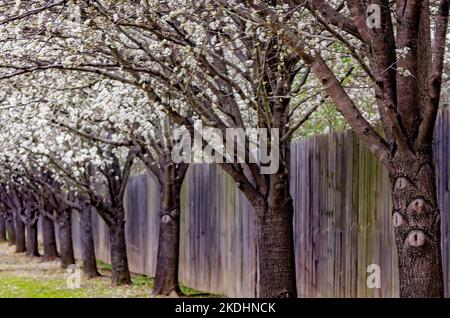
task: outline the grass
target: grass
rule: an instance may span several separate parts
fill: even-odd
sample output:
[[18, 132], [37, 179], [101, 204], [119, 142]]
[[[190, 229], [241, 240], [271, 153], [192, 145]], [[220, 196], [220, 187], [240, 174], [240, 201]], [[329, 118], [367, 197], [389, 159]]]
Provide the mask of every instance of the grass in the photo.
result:
[[142, 298], [149, 297], [149, 290], [145, 288], [141, 288], [136, 286], [116, 287], [111, 287], [110, 282], [98, 278], [83, 282], [80, 288], [74, 289], [69, 289], [66, 285], [66, 281], [59, 279], [48, 279], [44, 280], [36, 278], [12, 277], [0, 277], [0, 297], [3, 298], [102, 298], [106, 297], [115, 298], [127, 298], [125, 297]]
[[[221, 297], [223, 296], [208, 293], [201, 291], [185, 286], [184, 285], [180, 283], [180, 288], [183, 295], [189, 297]], [[154, 279], [150, 278], [145, 275], [137, 275], [132, 278], [133, 285], [136, 286], [145, 286], [149, 288], [153, 288]]]
[[[153, 279], [143, 275], [132, 275], [132, 285], [126, 286], [111, 286], [111, 282], [110, 275], [111, 265], [98, 260], [98, 267], [100, 272], [103, 276], [87, 280], [82, 279], [80, 288], [74, 289], [68, 288], [66, 280], [66, 271], [60, 268], [59, 260], [47, 261], [37, 257], [31, 258], [26, 256], [22, 253], [14, 253], [14, 248], [5, 244], [0, 244], [0, 298], [106, 298], [146, 298], [150, 297], [153, 286]], [[186, 297], [216, 297], [215, 295], [211, 295], [185, 286], [180, 286], [182, 291]]]
[[112, 268], [111, 264], [106, 263], [100, 260], [98, 260], [96, 261], [97, 265], [97, 268], [100, 270], [106, 270], [111, 271], [112, 269]]
[[194, 289], [183, 285], [183, 284], [180, 283], [180, 287], [182, 294], [188, 297], [224, 297], [221, 295], [211, 294]]

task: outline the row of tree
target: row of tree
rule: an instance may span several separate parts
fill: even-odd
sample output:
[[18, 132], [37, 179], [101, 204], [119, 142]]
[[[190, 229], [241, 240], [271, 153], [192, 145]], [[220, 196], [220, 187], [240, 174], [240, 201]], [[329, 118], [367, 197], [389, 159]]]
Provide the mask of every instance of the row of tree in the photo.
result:
[[[403, 297], [443, 297], [443, 284], [440, 245], [440, 212], [437, 204], [432, 146], [444, 67], [449, 4], [447, 0], [395, 1], [369, 1], [376, 12], [367, 17], [367, 1], [330, 1], [314, 0], [272, 1], [175, 0], [171, 1], [18, 1], [5, 4], [0, 15], [1, 36], [0, 65], [2, 84], [0, 178], [2, 185], [4, 211], [12, 211], [29, 229], [29, 238], [34, 236], [33, 224], [39, 213], [64, 224], [72, 208], [84, 212], [90, 204], [106, 222], [110, 230], [113, 283], [129, 283], [124, 227], [125, 217], [123, 202], [126, 185], [134, 163], [138, 159], [151, 173], [160, 185], [162, 201], [155, 293], [179, 293], [177, 278], [179, 241], [180, 189], [189, 163], [174, 163], [171, 154], [176, 141], [171, 132], [183, 126], [191, 137], [196, 133], [196, 119], [216, 131], [215, 135], [227, 136], [227, 129], [272, 128], [278, 129], [279, 168], [272, 174], [261, 173], [261, 164], [239, 159], [237, 151], [231, 152], [231, 158], [213, 147], [211, 136], [203, 135], [203, 145], [213, 157], [223, 157], [219, 164], [232, 178], [254, 207], [257, 223], [259, 293], [260, 297], [297, 297], [292, 226], [293, 204], [289, 189], [290, 143], [295, 134], [325, 100], [330, 99], [348, 124], [387, 169], [392, 181], [393, 219], [399, 256], [400, 292]], [[244, 134], [244, 140], [232, 135], [234, 143], [244, 145], [247, 153], [251, 153], [252, 141]], [[378, 122], [383, 128], [383, 136], [373, 128]], [[368, 104], [377, 105], [375, 117]]]

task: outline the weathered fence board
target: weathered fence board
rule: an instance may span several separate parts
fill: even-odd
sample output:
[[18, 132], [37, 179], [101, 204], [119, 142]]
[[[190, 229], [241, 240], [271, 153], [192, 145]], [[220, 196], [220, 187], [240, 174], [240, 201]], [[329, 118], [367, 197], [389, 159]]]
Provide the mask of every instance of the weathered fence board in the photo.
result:
[[[294, 224], [298, 290], [300, 297], [394, 297], [398, 296], [397, 265], [391, 220], [390, 184], [386, 172], [350, 131], [318, 136], [293, 144], [291, 151], [291, 190], [295, 207]], [[248, 202], [235, 186], [233, 181], [218, 167], [209, 165], [197, 164], [190, 167], [182, 190], [181, 221], [180, 279], [186, 285], [202, 290], [238, 297], [251, 297], [257, 295], [257, 259], [253, 210]], [[127, 191], [127, 235], [130, 266], [132, 271], [153, 276], [157, 251], [159, 191], [151, 177], [143, 175], [131, 178]], [[441, 112], [437, 123], [435, 152], [438, 175], [438, 196], [442, 214], [443, 261], [447, 296], [450, 276], [449, 218], [450, 122], [450, 112]], [[107, 228], [97, 215], [94, 224], [97, 258], [109, 262], [109, 245]], [[366, 285], [368, 264], [378, 264], [381, 269], [381, 289], [369, 289]], [[79, 256], [79, 242], [78, 225], [74, 223], [74, 238], [76, 249]]]

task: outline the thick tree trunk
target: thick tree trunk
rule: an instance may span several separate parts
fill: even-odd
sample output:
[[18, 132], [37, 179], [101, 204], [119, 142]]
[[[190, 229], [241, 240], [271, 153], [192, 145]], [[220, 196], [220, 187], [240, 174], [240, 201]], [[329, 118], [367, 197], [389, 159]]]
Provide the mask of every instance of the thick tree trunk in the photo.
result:
[[393, 212], [393, 222], [398, 253], [399, 267], [400, 297], [444, 297], [441, 250], [440, 246], [441, 242], [440, 229], [441, 229], [440, 214], [437, 201], [436, 190], [436, 179], [432, 150], [414, 153], [398, 152], [392, 160], [392, 169], [390, 169], [390, 177], [392, 182]]
[[5, 218], [2, 213], [0, 216], [0, 243], [5, 242], [7, 241], [6, 230], [6, 223]]
[[181, 293], [178, 280], [179, 258], [180, 228], [180, 193], [181, 185], [174, 180], [165, 180], [161, 186], [161, 197], [162, 199], [159, 223], [159, 235], [157, 261], [154, 287], [152, 295], [180, 295]]
[[56, 241], [55, 228], [54, 221], [49, 218], [43, 215], [42, 220], [43, 239], [44, 253], [44, 257], [47, 259], [54, 259], [58, 257], [57, 246]]
[[16, 241], [16, 234], [13, 217], [10, 215], [8, 216], [7, 216], [5, 220], [6, 222], [6, 229], [7, 237], [9, 244], [10, 245], [14, 245]]
[[61, 268], [67, 268], [71, 264], [75, 264], [75, 259], [74, 255], [72, 235], [71, 220], [71, 213], [70, 209], [65, 211], [62, 211], [58, 221], [59, 225], [60, 248], [61, 260]]
[[93, 234], [92, 227], [92, 209], [91, 205], [86, 205], [80, 213], [81, 242], [81, 246], [83, 263], [83, 271], [85, 279], [89, 279], [100, 275], [97, 268], [95, 250]]
[[14, 216], [15, 226], [15, 231], [16, 241], [15, 239], [16, 251], [18, 253], [22, 253], [26, 251], [25, 229], [25, 226], [23, 222], [20, 217], [19, 212], [15, 212]]
[[293, 234], [293, 204], [289, 192], [289, 187], [286, 180], [276, 182], [277, 176], [274, 175], [270, 177], [273, 179], [270, 192], [267, 201], [261, 200], [255, 205], [257, 224], [257, 241], [259, 276], [259, 293], [258, 297], [265, 298], [297, 298], [296, 282], [295, 261]]
[[29, 256], [40, 256], [38, 249], [38, 231], [37, 222], [34, 223], [34, 224], [26, 226], [26, 255]]
[[110, 241], [111, 264], [112, 266], [112, 285], [118, 285], [131, 284], [131, 280], [128, 265], [127, 253], [126, 249], [125, 228], [125, 221], [118, 222], [120, 223], [116, 224], [109, 225]]

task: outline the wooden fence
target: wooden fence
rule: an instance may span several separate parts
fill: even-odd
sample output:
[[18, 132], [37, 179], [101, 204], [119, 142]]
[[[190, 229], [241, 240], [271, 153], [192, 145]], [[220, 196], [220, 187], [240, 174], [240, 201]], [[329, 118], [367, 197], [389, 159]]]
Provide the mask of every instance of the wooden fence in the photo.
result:
[[[397, 265], [391, 220], [390, 184], [385, 171], [350, 131], [340, 133], [319, 136], [292, 144], [291, 155], [292, 159], [291, 188], [295, 209], [294, 225], [298, 291], [300, 297], [398, 297]], [[236, 188], [231, 178], [218, 167], [204, 164], [197, 164], [190, 167], [182, 191], [180, 278], [183, 284], [201, 290], [236, 297], [254, 297], [257, 293], [257, 282], [254, 216], [250, 204]], [[127, 242], [130, 267], [133, 272], [154, 275], [157, 248], [159, 192], [152, 178], [145, 174], [131, 178], [127, 191]], [[442, 215], [443, 264], [447, 296], [450, 276], [449, 215], [450, 111], [440, 113], [436, 129], [436, 162], [438, 174], [438, 194]], [[95, 240], [98, 259], [109, 262], [109, 245], [107, 228], [103, 222], [95, 215]], [[366, 284], [367, 268], [372, 263], [381, 267], [381, 289], [369, 289]], [[79, 227], [78, 222], [74, 222], [74, 236], [76, 255], [80, 256]]]

